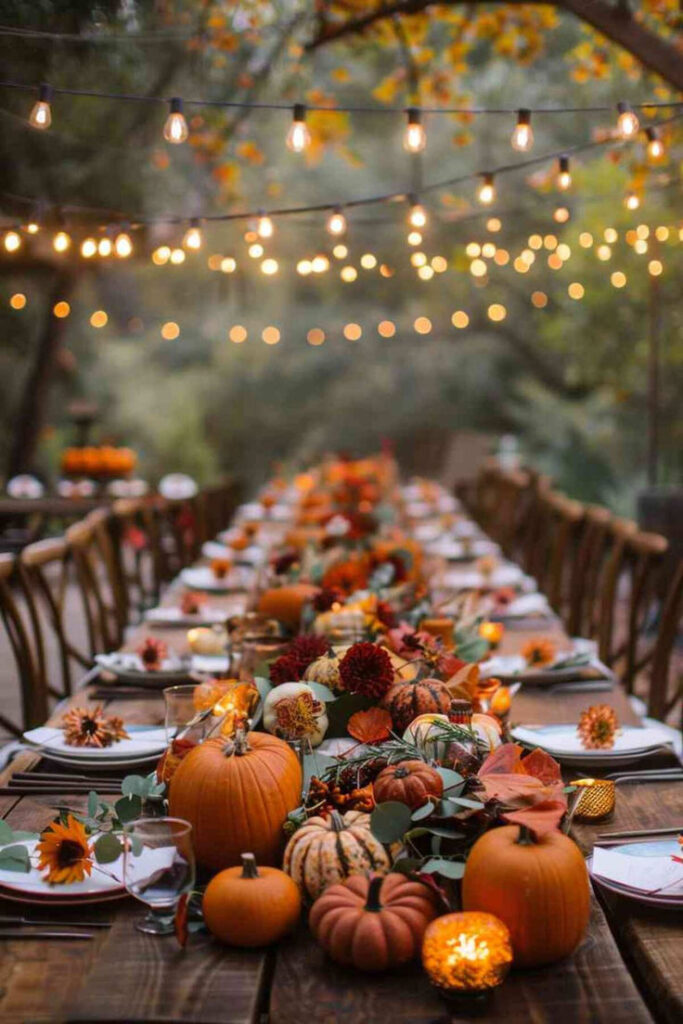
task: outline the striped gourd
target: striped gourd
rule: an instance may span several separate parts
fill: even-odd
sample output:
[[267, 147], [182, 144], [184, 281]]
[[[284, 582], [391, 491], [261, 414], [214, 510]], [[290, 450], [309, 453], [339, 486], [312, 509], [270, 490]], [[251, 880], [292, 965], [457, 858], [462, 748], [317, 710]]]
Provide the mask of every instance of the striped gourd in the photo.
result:
[[391, 861], [383, 846], [370, 832], [370, 816], [358, 811], [350, 811], [343, 815], [334, 810], [328, 819], [313, 817], [292, 836], [285, 850], [283, 867], [309, 898], [314, 901], [328, 886], [342, 881], [349, 876], [373, 872], [383, 875], [389, 873]]

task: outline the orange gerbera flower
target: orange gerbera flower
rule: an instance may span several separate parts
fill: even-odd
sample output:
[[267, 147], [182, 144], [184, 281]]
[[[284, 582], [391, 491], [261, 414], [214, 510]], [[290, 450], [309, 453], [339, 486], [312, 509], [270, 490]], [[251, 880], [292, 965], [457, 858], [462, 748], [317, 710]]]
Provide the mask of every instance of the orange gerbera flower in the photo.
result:
[[85, 876], [90, 876], [93, 862], [93, 848], [89, 845], [85, 827], [69, 813], [66, 824], [56, 821], [43, 831], [37, 850], [40, 856], [38, 870], [49, 869], [45, 880], [51, 884], [66, 884], [84, 880]]
[[582, 744], [585, 749], [610, 749], [614, 746], [615, 736], [619, 728], [618, 720], [614, 710], [609, 704], [593, 705], [581, 713], [577, 729]]
[[548, 639], [541, 637], [539, 638], [533, 638], [524, 644], [520, 652], [530, 667], [541, 667], [549, 664], [554, 660], [556, 652], [555, 645]]

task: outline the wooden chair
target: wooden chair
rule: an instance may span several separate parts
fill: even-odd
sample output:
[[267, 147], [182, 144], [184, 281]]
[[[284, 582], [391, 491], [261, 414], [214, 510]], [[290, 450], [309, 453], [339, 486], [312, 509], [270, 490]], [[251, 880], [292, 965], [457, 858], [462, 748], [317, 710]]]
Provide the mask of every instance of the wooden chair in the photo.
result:
[[[648, 714], [655, 719], [665, 720], [673, 710], [677, 701], [683, 697], [683, 679], [679, 673], [673, 693], [669, 692], [670, 668], [672, 655], [676, 641], [680, 634], [681, 621], [683, 617], [683, 560], [680, 560], [672, 578], [666, 597], [662, 606], [657, 637], [649, 661], [650, 665], [648, 701]], [[681, 711], [681, 728], [683, 731], [683, 705]]]
[[667, 539], [659, 534], [633, 529], [625, 540], [624, 557], [629, 582], [628, 615], [625, 641], [617, 646], [611, 663], [621, 663], [620, 675], [628, 692], [632, 692], [636, 677], [651, 661], [654, 654], [654, 647], [647, 643], [647, 635], [657, 618], [661, 617], [663, 604], [659, 589], [660, 580], [669, 546]]
[[164, 498], [148, 499], [120, 499], [112, 505], [112, 533], [126, 592], [126, 598], [129, 614], [139, 621], [145, 609], [157, 605], [163, 585], [173, 577], [173, 569], [163, 537], [163, 519], [160, 510], [165, 504]]
[[14, 556], [10, 554], [0, 554], [0, 618], [7, 634], [17, 670], [21, 699], [21, 723], [17, 724], [5, 715], [0, 713], [0, 723], [10, 734], [18, 737], [26, 730], [40, 725], [47, 719], [49, 712], [49, 693], [46, 683], [45, 661], [42, 640], [38, 645], [29, 619], [25, 602], [17, 599], [18, 595], [23, 595], [23, 587]]
[[[123, 640], [125, 625], [121, 624], [119, 607], [112, 578], [114, 570], [111, 564], [114, 552], [109, 552], [108, 560], [102, 559], [93, 524], [90, 518], [72, 525], [66, 532], [66, 540], [75, 569], [75, 577], [80, 593], [88, 634], [91, 657], [118, 648]], [[100, 536], [103, 546], [108, 547], [106, 541]]]
[[116, 637], [116, 646], [122, 646], [130, 617], [130, 604], [127, 584], [124, 570], [122, 552], [116, 528], [116, 521], [111, 509], [102, 508], [94, 511], [86, 517], [86, 522], [91, 531], [96, 554], [106, 579], [110, 597], [111, 611]]
[[571, 555], [584, 515], [583, 504], [570, 499], [558, 492], [542, 490], [537, 497], [537, 519], [536, 534], [533, 547], [530, 551], [527, 571], [531, 573], [555, 610], [562, 616], [569, 600]]
[[584, 511], [584, 520], [574, 553], [570, 573], [570, 588], [569, 603], [566, 626], [570, 636], [592, 636], [596, 614], [598, 581], [600, 577], [600, 569], [609, 553], [613, 536], [610, 528], [613, 518], [609, 510], [600, 506], [587, 506]]

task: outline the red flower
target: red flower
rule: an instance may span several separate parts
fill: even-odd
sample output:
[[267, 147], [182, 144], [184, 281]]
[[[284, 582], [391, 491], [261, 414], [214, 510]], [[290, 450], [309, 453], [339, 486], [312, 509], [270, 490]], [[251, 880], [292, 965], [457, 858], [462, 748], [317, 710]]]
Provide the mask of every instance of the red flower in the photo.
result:
[[334, 587], [323, 587], [313, 599], [313, 607], [316, 612], [323, 613], [330, 610], [335, 603], [343, 604], [345, 600], [345, 595], [341, 589]]
[[385, 628], [392, 629], [396, 627], [398, 622], [396, 614], [391, 606], [388, 602], [381, 600], [377, 600], [376, 613], [377, 618]]
[[273, 662], [270, 668], [270, 675], [271, 681], [275, 686], [285, 682], [299, 681], [311, 663], [329, 652], [329, 643], [324, 637], [309, 635], [300, 635], [293, 640], [286, 652]]
[[271, 563], [274, 571], [276, 575], [281, 575], [285, 574], [295, 565], [299, 562], [299, 554], [295, 551], [288, 551], [274, 558]]
[[344, 689], [349, 692], [377, 698], [382, 697], [393, 683], [394, 673], [391, 661], [386, 651], [370, 642], [364, 641], [352, 645], [339, 664], [340, 679]]
[[302, 672], [299, 661], [294, 655], [284, 654], [277, 658], [270, 666], [270, 681], [276, 686], [283, 683], [296, 681], [300, 680]]

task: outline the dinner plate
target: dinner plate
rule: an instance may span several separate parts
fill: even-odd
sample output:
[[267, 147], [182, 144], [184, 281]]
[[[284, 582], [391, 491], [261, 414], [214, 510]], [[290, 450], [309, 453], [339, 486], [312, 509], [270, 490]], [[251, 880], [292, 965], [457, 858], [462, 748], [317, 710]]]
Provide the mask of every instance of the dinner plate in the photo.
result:
[[154, 670], [145, 669], [139, 656], [133, 652], [112, 652], [107, 654], [99, 654], [95, 656], [96, 663], [103, 669], [113, 674], [121, 680], [154, 687], [163, 687], [186, 681], [192, 669], [192, 661], [189, 656], [183, 659], [177, 657], [162, 659], [161, 668]]
[[492, 541], [481, 539], [474, 540], [469, 544], [465, 544], [460, 540], [445, 538], [430, 543], [426, 548], [428, 554], [454, 562], [468, 562], [486, 556], [500, 554], [500, 547]]
[[200, 566], [183, 569], [180, 574], [180, 580], [191, 589], [206, 591], [214, 593], [226, 593], [244, 591], [252, 581], [252, 574], [244, 568], [231, 569], [224, 578], [217, 578], [209, 566]]
[[451, 590], [493, 590], [505, 587], [522, 587], [528, 579], [520, 567], [512, 564], [498, 566], [490, 573], [485, 574], [475, 569], [454, 568], [446, 571], [440, 581], [440, 585]]
[[[158, 762], [160, 754], [157, 753], [140, 757], [123, 759], [115, 758], [102, 762], [98, 760], [97, 765], [104, 771], [120, 768], [131, 769], [155, 766]], [[54, 762], [72, 767], [85, 767], [92, 769], [93, 761], [87, 758], [67, 757], [52, 752], [40, 747], [29, 745], [31, 749]]]
[[512, 738], [519, 741], [527, 747], [541, 747], [563, 764], [604, 768], [616, 767], [635, 762], [649, 756], [667, 743], [667, 737], [658, 729], [654, 727], [641, 728], [630, 726], [623, 726], [615, 739], [614, 747], [607, 749], [584, 749], [578, 736], [576, 723], [544, 726], [540, 728], [526, 728], [522, 725], [516, 727], [511, 730]]
[[199, 612], [195, 614], [187, 614], [178, 606], [162, 606], [146, 610], [144, 617], [146, 622], [157, 627], [193, 628], [198, 627], [224, 624], [230, 615], [239, 613], [244, 606], [241, 604], [233, 609], [218, 608], [207, 605], [202, 606]]
[[219, 541], [206, 541], [202, 547], [202, 555], [209, 559], [229, 559], [236, 565], [244, 565], [251, 566], [261, 564], [265, 558], [263, 551], [254, 544], [242, 550], [235, 550], [227, 544], [231, 538], [229, 530], [225, 533], [219, 536]]
[[[595, 862], [601, 855], [596, 851], [585, 860], [592, 880], [601, 887], [620, 896], [633, 900], [643, 905], [660, 909], [679, 910], [683, 909], [683, 892], [677, 892], [667, 895], [665, 890], [660, 887], [658, 891], [652, 889], [647, 891], [635, 886], [596, 873]], [[625, 841], [623, 845], [610, 848], [608, 852], [639, 860], [646, 859], [651, 861], [643, 869], [650, 885], [655, 869], [668, 868], [662, 859], [668, 859], [673, 855], [680, 856], [681, 848], [676, 838], [650, 841], [634, 842]], [[678, 865], [682, 879], [683, 877], [683, 865]], [[675, 877], [676, 868], [672, 868], [671, 875]], [[639, 877], [636, 873], [633, 882]]]
[[57, 727], [42, 726], [25, 732], [23, 736], [24, 740], [33, 746], [39, 747], [47, 756], [76, 761], [105, 764], [112, 761], [133, 761], [160, 755], [166, 747], [166, 736], [164, 727], [151, 727], [147, 730], [138, 730], [132, 731], [129, 738], [120, 740], [108, 747], [101, 748], [93, 747], [77, 747], [67, 744], [62, 729]]

